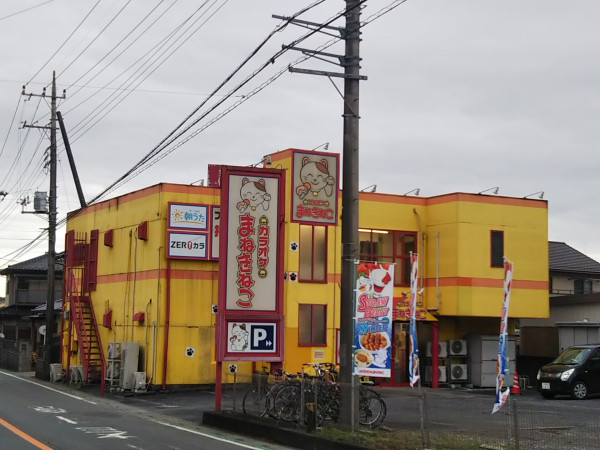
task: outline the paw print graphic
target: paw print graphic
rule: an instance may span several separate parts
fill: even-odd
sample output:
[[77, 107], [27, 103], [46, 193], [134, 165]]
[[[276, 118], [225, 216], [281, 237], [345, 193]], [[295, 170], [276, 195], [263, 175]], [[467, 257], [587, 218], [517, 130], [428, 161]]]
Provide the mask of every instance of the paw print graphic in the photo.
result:
[[290, 247], [291, 251], [297, 251], [299, 247], [299, 244], [296, 242], [291, 242]]

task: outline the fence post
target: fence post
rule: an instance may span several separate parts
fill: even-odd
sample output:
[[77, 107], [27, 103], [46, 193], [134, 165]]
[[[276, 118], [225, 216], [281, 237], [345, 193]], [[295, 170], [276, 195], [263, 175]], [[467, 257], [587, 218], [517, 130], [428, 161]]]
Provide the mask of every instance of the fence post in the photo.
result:
[[511, 398], [511, 405], [513, 420], [513, 429], [515, 450], [520, 450], [519, 434], [518, 417], [517, 399], [512, 399], [512, 397], [508, 397]]

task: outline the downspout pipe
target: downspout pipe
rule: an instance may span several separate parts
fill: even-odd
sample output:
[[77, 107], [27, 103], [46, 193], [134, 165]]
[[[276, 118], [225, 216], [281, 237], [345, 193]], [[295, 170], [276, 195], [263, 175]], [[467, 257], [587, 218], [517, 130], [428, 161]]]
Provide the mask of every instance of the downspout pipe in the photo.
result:
[[167, 262], [167, 299], [166, 310], [165, 333], [165, 339], [163, 369], [163, 382], [162, 389], [166, 391], [167, 381], [168, 355], [169, 334], [170, 324], [170, 318], [171, 296], [171, 262], [169, 259]]
[[[422, 221], [419, 213], [416, 208], [413, 208], [413, 212], [417, 217], [418, 222], [420, 239], [419, 246], [419, 253], [421, 256], [421, 268], [420, 272], [421, 280], [420, 287], [423, 288], [424, 286], [424, 281], [425, 259], [424, 236], [422, 225]], [[423, 302], [423, 295], [421, 292], [421, 305]]]

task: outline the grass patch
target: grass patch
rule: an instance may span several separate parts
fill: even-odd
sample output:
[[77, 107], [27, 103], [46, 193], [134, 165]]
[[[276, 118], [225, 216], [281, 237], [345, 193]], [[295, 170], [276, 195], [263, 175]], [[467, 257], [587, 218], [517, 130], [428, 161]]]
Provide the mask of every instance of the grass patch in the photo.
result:
[[422, 442], [421, 432], [414, 432], [395, 430], [391, 430], [384, 427], [374, 430], [369, 430], [359, 429], [355, 434], [337, 427], [331, 426], [322, 429], [317, 432], [323, 437], [342, 442], [346, 442], [361, 446], [369, 449], [386, 450], [420, 450], [425, 448], [430, 449], [459, 450], [477, 450], [494, 448], [500, 450], [507, 447], [503, 444], [497, 445], [492, 447], [488, 445], [478, 437], [452, 433], [441, 433], [437, 432], [433, 435], [429, 436], [428, 442]]

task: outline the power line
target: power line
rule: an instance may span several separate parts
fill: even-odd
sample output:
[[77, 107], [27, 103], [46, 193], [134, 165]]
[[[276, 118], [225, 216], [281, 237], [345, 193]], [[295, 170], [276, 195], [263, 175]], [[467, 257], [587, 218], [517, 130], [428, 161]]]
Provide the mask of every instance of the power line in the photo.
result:
[[132, 0], [128, 0], [123, 6], [113, 17], [100, 31], [92, 40], [62, 71], [57, 75], [57, 79], [61, 75], [73, 65], [91, 46], [121, 14], [130, 3]]
[[31, 78], [26, 84], [29, 84], [47, 65], [58, 53], [71, 38], [76, 32], [83, 24], [99, 4], [101, 0], [98, 0], [94, 6], [90, 10], [83, 19], [59, 47], [45, 63], [40, 68]]
[[11, 14], [7, 16], [1, 17], [0, 20], [4, 20], [9, 18], [37, 8], [53, 1], [55, 0], [49, 0], [44, 2], [25, 9]]

